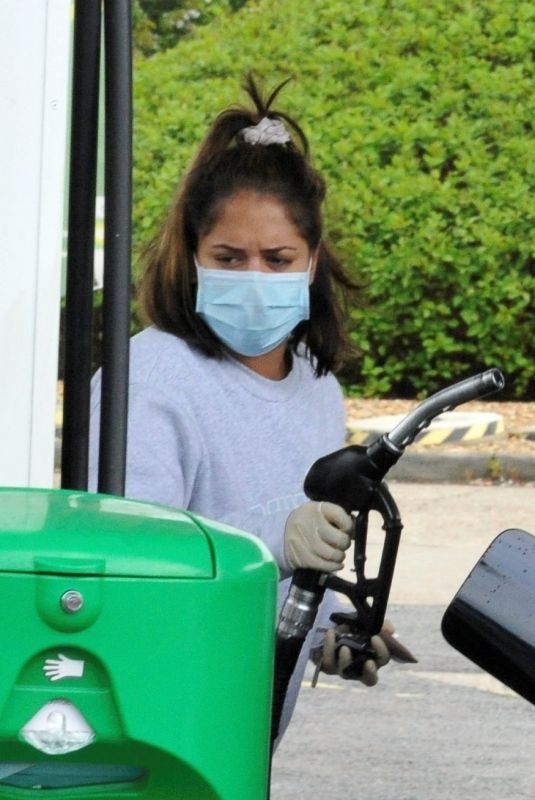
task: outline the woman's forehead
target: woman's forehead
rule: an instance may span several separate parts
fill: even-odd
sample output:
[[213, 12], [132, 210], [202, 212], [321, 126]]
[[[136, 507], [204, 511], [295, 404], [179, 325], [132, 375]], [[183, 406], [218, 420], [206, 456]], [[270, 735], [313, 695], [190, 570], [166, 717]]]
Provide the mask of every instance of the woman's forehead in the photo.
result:
[[285, 246], [300, 247], [306, 241], [291, 218], [285, 205], [278, 197], [249, 190], [242, 190], [225, 199], [221, 204], [212, 226], [202, 239], [208, 246], [226, 245], [243, 249], [249, 242], [261, 245], [262, 249], [278, 249]]

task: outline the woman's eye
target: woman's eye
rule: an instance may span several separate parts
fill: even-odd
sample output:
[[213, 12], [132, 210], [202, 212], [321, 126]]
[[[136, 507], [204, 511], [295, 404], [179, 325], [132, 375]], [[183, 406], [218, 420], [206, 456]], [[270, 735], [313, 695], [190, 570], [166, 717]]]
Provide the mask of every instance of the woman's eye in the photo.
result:
[[240, 264], [240, 260], [237, 256], [218, 256], [216, 260], [219, 263], [226, 266], [232, 266]]
[[[236, 255], [228, 255], [223, 254], [215, 256], [215, 262], [223, 268], [247, 268], [249, 262], [248, 261], [247, 257]], [[274, 255], [272, 256], [266, 256], [264, 262], [271, 270], [278, 270], [285, 269], [292, 264], [291, 259], [280, 257]]]

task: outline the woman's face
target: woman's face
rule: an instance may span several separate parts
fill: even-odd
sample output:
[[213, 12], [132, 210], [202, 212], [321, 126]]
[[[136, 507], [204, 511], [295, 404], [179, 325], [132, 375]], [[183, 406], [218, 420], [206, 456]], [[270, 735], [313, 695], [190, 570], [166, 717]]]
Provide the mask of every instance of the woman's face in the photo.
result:
[[200, 238], [196, 255], [200, 265], [205, 268], [247, 270], [267, 272], [293, 272], [306, 271], [311, 259], [311, 282], [315, 271], [317, 253], [311, 253], [308, 244], [289, 217], [283, 204], [275, 196], [259, 193], [249, 189], [238, 192], [225, 201], [215, 224], [207, 234]]

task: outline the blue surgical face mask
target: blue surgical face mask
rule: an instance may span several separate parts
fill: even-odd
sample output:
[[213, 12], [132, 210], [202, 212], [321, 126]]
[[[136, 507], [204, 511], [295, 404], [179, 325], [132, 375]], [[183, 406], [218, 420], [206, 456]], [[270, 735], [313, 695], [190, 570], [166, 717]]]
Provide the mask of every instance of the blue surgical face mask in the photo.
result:
[[196, 310], [214, 334], [233, 351], [244, 356], [257, 356], [270, 352], [286, 339], [300, 321], [308, 319], [310, 310], [309, 289], [311, 260], [306, 271], [280, 273], [241, 270], [211, 269], [200, 266], [195, 258], [198, 280]]

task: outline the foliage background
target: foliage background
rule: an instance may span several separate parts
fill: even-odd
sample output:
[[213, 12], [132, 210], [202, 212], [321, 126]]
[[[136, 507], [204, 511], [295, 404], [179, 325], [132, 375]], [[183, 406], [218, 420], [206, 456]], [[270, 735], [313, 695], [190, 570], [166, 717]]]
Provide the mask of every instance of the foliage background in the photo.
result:
[[351, 333], [362, 354], [341, 375], [348, 390], [370, 396], [410, 396], [427, 393], [488, 366], [500, 366], [508, 378], [508, 395], [526, 399], [535, 397], [534, 321], [535, 257], [535, 133], [535, 4], [518, 0], [468, 0], [464, 2], [404, 0], [309, 0], [305, 3], [258, 0], [233, 5], [221, 0], [211, 17], [182, 31], [176, 42], [160, 39], [154, 46], [139, 49], [135, 67], [135, 118], [134, 225], [136, 252], [152, 236], [209, 123], [222, 108], [246, 100], [240, 89], [244, 74], [252, 68], [270, 88], [289, 75], [295, 76], [280, 98], [280, 107], [298, 118], [309, 138], [315, 161], [328, 180], [327, 226], [331, 240], [349, 271], [367, 286], [365, 307], [351, 310]]

